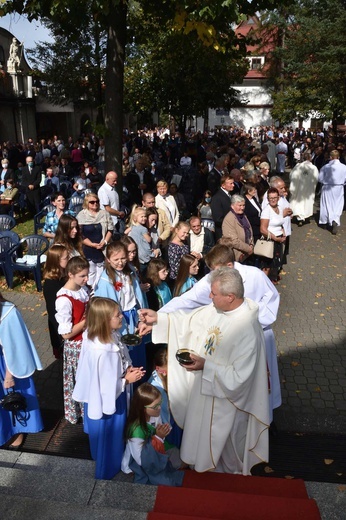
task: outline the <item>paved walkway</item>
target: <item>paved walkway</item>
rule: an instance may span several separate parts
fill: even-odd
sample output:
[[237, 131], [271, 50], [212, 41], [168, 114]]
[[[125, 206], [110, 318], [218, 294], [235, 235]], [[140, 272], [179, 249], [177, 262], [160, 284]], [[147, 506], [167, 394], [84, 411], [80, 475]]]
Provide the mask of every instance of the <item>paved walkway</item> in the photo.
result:
[[[345, 290], [346, 270], [345, 256], [346, 250], [346, 213], [342, 218], [342, 226], [336, 236], [325, 230], [320, 229], [314, 221], [300, 229], [293, 223], [293, 234], [291, 238], [291, 251], [285, 273], [278, 287], [281, 295], [281, 304], [278, 319], [274, 326], [277, 344], [282, 385], [283, 403], [281, 407], [276, 413], [275, 420], [279, 429], [291, 431], [308, 431], [346, 434], [346, 294]], [[52, 409], [62, 409], [61, 366], [60, 362], [54, 360], [49, 340], [45, 303], [41, 293], [29, 294], [11, 291], [5, 291], [4, 296], [15, 303], [22, 313], [35, 343], [45, 369], [35, 375], [41, 407]]]

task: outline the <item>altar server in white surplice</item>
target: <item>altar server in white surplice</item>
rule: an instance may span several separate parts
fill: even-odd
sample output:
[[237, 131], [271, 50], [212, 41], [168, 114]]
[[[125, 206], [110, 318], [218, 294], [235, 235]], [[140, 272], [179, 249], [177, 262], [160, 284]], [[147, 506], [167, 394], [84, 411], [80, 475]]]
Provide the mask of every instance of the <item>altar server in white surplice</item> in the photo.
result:
[[317, 167], [312, 164], [311, 159], [311, 155], [308, 151], [303, 154], [303, 162], [296, 165], [290, 173], [290, 205], [294, 216], [296, 216], [299, 225], [303, 225], [304, 221], [313, 215], [313, 208], [315, 197], [315, 192], [319, 173]]
[[332, 227], [332, 233], [337, 234], [337, 227], [340, 226], [340, 219], [344, 205], [344, 186], [346, 182], [346, 165], [342, 164], [339, 159], [339, 153], [337, 149], [330, 152], [330, 162], [321, 168], [319, 175], [319, 181], [322, 185], [320, 204], [320, 211], [319, 224], [323, 225], [328, 224]]
[[[222, 267], [211, 274], [211, 296], [213, 303], [188, 313], [181, 311], [168, 314], [147, 310], [140, 310], [143, 331], [152, 324], [153, 343], [168, 343], [168, 392], [172, 414], [178, 425], [184, 429], [180, 453], [181, 459], [200, 473], [210, 470], [248, 475], [255, 464], [268, 460], [268, 442], [269, 410], [267, 368], [263, 332], [258, 320], [258, 304], [243, 297], [243, 283], [238, 270]], [[192, 365], [179, 365], [175, 357], [176, 349], [185, 347], [194, 350]]]
[[[264, 332], [269, 378], [270, 391], [268, 396], [269, 400], [270, 418], [271, 423], [273, 419], [273, 409], [278, 408], [282, 402], [275, 337], [271, 325], [276, 321], [280, 300], [280, 296], [276, 288], [266, 275], [258, 268], [250, 266], [246, 266], [234, 261], [234, 255], [231, 249], [225, 245], [218, 244], [208, 252], [205, 258], [206, 263], [211, 270], [224, 266], [237, 269], [243, 279], [245, 297], [254, 301], [258, 304], [259, 310], [258, 318]], [[189, 311], [211, 303], [210, 292], [211, 287], [210, 274], [204, 277], [188, 291], [181, 296], [175, 298], [158, 311], [168, 313], [180, 310]]]

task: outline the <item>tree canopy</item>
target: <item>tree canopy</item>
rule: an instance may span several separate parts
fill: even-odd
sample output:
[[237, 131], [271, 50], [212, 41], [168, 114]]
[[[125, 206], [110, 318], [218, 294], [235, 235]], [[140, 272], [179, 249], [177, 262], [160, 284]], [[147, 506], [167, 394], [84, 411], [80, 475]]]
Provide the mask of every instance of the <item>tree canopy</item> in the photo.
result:
[[297, 0], [290, 5], [289, 9], [282, 9], [269, 14], [264, 23], [261, 35], [268, 35], [272, 31], [276, 38], [277, 46], [273, 53], [273, 69], [270, 78], [273, 89], [273, 98], [274, 106], [272, 112], [273, 117], [284, 123], [289, 123], [294, 120], [307, 118], [312, 115], [318, 118], [332, 119], [335, 124], [339, 117], [346, 117], [346, 49], [344, 31], [346, 20], [346, 0]]
[[[83, 28], [84, 14], [94, 19], [106, 33], [107, 43], [105, 81], [106, 169], [121, 169], [121, 153], [122, 139], [125, 45], [128, 39], [135, 35], [128, 23], [127, 15], [130, 7], [141, 10], [146, 20], [157, 23], [161, 28], [171, 23], [171, 30], [191, 37], [191, 46], [200, 41], [206, 48], [211, 47], [222, 54], [227, 52], [224, 40], [232, 30], [232, 24], [240, 22], [242, 16], [255, 13], [259, 9], [271, 8], [274, 4], [274, 0], [203, 0], [192, 0], [134, 0], [90, 0], [87, 5], [85, 0], [8, 0], [0, 0], [2, 4], [2, 13], [16, 12], [27, 16], [29, 20], [45, 18], [59, 24], [62, 35], [71, 30], [78, 34]], [[155, 38], [155, 34], [147, 34], [143, 31], [138, 31], [137, 38], [142, 38], [144, 42]], [[171, 107], [175, 100], [170, 100]], [[204, 87], [201, 82], [198, 87]], [[210, 67], [214, 67], [213, 61]]]

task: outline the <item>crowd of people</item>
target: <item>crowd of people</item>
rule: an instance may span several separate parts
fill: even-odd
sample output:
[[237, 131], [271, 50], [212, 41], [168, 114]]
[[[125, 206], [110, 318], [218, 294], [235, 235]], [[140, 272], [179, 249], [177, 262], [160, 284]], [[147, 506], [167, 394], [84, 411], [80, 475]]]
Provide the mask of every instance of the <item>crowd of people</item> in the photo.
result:
[[[288, 256], [293, 223], [300, 227], [313, 216], [315, 195], [320, 195], [320, 225], [330, 225], [331, 232], [336, 235], [343, 209], [346, 179], [345, 138], [323, 132], [259, 127], [247, 133], [236, 128], [199, 136], [189, 131], [184, 141], [179, 134], [140, 131], [139, 135], [124, 134], [123, 172], [104, 171], [105, 147], [101, 139], [96, 147], [92, 139], [69, 140], [70, 148], [57, 138], [26, 146], [25, 168], [14, 165], [13, 145], [2, 147], [1, 192], [15, 186], [30, 213], [34, 215], [48, 198], [54, 209], [47, 214], [42, 233], [51, 241], [43, 274], [50, 337], [54, 355], [63, 362], [64, 416], [72, 425], [82, 421], [89, 437], [91, 454], [96, 463], [95, 478], [110, 479], [121, 470], [134, 473], [136, 482], [181, 485], [184, 468], [250, 474], [252, 466], [268, 459], [268, 430], [274, 429], [273, 410], [282, 404], [275, 341], [271, 325], [276, 321], [279, 305], [278, 283]], [[21, 389], [28, 399], [27, 420], [14, 425], [1, 408], [0, 442], [18, 450], [25, 434], [43, 429], [31, 375], [41, 366], [30, 337], [16, 308], [0, 298], [2, 396], [12, 387]], [[17, 352], [10, 334], [9, 320], [20, 323], [28, 359], [18, 366]], [[262, 237], [273, 243], [273, 255], [266, 257], [256, 253], [256, 245]], [[83, 206], [77, 211], [66, 199], [80, 196]], [[176, 359], [177, 349], [189, 350], [186, 362]], [[121, 176], [121, 198], [116, 189]]]

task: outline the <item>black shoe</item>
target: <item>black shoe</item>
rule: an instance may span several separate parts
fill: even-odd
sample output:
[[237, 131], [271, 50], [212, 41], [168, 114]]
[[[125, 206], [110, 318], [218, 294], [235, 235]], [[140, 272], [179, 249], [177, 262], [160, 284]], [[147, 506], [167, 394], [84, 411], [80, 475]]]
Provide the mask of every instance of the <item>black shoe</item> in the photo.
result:
[[301, 220], [299, 220], [298, 223], [298, 227], [302, 227], [304, 222]]
[[320, 228], [325, 230], [327, 228], [327, 224], [319, 224], [319, 226]]
[[332, 228], [331, 233], [334, 235], [338, 234], [337, 233], [337, 228], [338, 226], [336, 222], [334, 220], [332, 223]]

